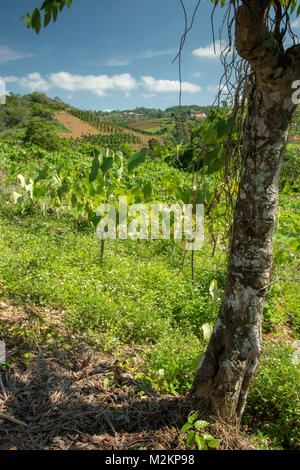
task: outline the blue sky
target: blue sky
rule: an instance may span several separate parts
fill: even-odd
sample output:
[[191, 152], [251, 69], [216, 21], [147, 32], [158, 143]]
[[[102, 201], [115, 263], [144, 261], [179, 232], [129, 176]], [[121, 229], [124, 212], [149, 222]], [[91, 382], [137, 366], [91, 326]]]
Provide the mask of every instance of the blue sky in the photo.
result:
[[[42, 3], [41, 0], [11, 0], [0, 4], [1, 27], [0, 34], [0, 76], [5, 81], [7, 90], [24, 94], [35, 90], [44, 92], [52, 97], [58, 96], [65, 101], [80, 108], [101, 110], [110, 109], [127, 109], [139, 106], [164, 108], [178, 104], [178, 63], [171, 63], [177, 51], [184, 24], [184, 19], [179, 0], [74, 0], [70, 11], [65, 8], [55, 24], [51, 24], [38, 35], [32, 30], [28, 30], [20, 17]], [[186, 42], [182, 58], [183, 104], [207, 105], [213, 102], [219, 80], [222, 74], [222, 66], [212, 47], [212, 35], [210, 17], [212, 7], [210, 0], [202, 0], [193, 28]], [[218, 9], [215, 16], [215, 27], [217, 31], [225, 10]], [[197, 0], [184, 0], [189, 16]]]

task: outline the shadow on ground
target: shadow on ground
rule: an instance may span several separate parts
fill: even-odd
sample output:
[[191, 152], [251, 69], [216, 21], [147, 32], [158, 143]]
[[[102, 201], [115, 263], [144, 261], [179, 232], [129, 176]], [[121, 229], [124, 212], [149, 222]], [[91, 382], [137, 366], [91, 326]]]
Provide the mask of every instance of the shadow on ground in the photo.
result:
[[19, 366], [1, 375], [6, 390], [7, 398], [2, 404], [2, 412], [22, 421], [28, 426], [24, 427], [5, 421], [0, 424], [0, 449], [39, 449], [138, 449], [143, 446], [152, 449], [163, 449], [176, 448], [179, 443], [178, 427], [183, 423], [190, 409], [190, 404], [184, 399], [180, 399], [173, 396], [162, 396], [152, 390], [143, 393], [145, 386], [119, 370], [118, 361], [108, 355], [87, 350], [74, 355], [69, 352], [62, 352], [33, 355], [27, 368]]
[[[192, 401], [190, 397], [167, 395], [162, 395], [138, 381], [125, 371], [122, 361], [111, 354], [97, 351], [62, 323], [62, 312], [45, 309], [31, 305], [16, 305], [7, 300], [0, 303], [0, 340], [6, 341], [9, 358], [17, 346], [22, 352], [30, 351], [31, 355], [26, 366], [22, 362], [22, 353], [18, 359], [12, 361], [12, 367], [0, 372], [4, 388], [0, 390], [0, 413], [23, 422], [23, 425], [14, 423], [6, 419], [0, 419], [0, 449], [41, 450], [123, 450], [154, 449], [163, 450], [183, 448], [180, 428], [186, 422], [189, 411], [199, 409], [200, 404]], [[205, 431], [222, 440], [220, 447], [224, 449], [254, 449], [248, 437], [208, 416], [204, 412], [198, 413], [200, 417], [212, 423]], [[133, 351], [128, 347], [128, 354], [132, 356]], [[49, 337], [53, 338], [48, 345]]]

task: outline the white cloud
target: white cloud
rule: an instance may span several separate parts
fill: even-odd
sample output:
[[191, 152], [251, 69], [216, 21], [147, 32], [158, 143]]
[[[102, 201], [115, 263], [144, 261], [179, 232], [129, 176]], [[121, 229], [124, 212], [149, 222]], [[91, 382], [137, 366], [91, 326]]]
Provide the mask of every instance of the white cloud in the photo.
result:
[[33, 57], [33, 54], [26, 54], [20, 53], [9, 48], [4, 46], [0, 46], [0, 63], [4, 63], [10, 61], [12, 61], [25, 58]]
[[21, 87], [27, 88], [32, 91], [48, 91], [50, 88], [49, 82], [48, 84], [47, 81], [43, 79], [39, 73], [36, 72], [34, 73], [29, 74], [25, 77], [21, 78], [20, 83]]
[[116, 75], [110, 77], [107, 75], [80, 75], [63, 72], [53, 73], [45, 79], [38, 72], [34, 72], [22, 77], [10, 76], [2, 77], [5, 83], [16, 83], [19, 87], [27, 89], [31, 91], [38, 91], [45, 92], [54, 87], [66, 90], [70, 92], [81, 91], [87, 90], [99, 96], [105, 96], [107, 90], [120, 90], [125, 92], [125, 96], [128, 97], [130, 92], [139, 86], [136, 80], [131, 75], [127, 73]]
[[151, 50], [147, 50], [135, 56], [136, 58], [145, 59], [149, 59], [163, 56], [167, 55], [171, 55], [176, 53], [176, 50], [174, 49], [169, 49], [167, 50], [159, 50], [155, 51]]
[[206, 88], [208, 92], [214, 94], [218, 93], [219, 89], [219, 86], [217, 85], [208, 85]]
[[19, 78], [15, 76], [8, 76], [6, 77], [1, 77], [1, 78], [5, 83], [9, 83], [16, 82], [20, 79]]
[[176, 53], [176, 49], [169, 49], [165, 50], [155, 50], [157, 51], [150, 50], [146, 50], [139, 53], [129, 55], [126, 57], [119, 57], [108, 59], [105, 63], [104, 61], [103, 65], [108, 66], [127, 66], [131, 64], [135, 59], [150, 59], [167, 55], [171, 55]]
[[[179, 92], [180, 88], [180, 82], [176, 80], [157, 80], [150, 76], [145, 76], [147, 77], [142, 77], [142, 82], [147, 91], [157, 93], [162, 93]], [[201, 91], [201, 87], [192, 83], [188, 82], [182, 82], [182, 91], [192, 93], [196, 93]]]
[[127, 73], [116, 75], [110, 77], [107, 75], [81, 75], [71, 74], [67, 72], [61, 72], [57, 73], [50, 74], [50, 81], [52, 85], [69, 91], [78, 91], [87, 90], [92, 92], [99, 96], [106, 96], [106, 91], [110, 89], [128, 92], [138, 87], [136, 80], [131, 75]]
[[214, 44], [212, 43], [204, 47], [201, 47], [197, 49], [193, 50], [192, 54], [197, 57], [215, 59], [213, 58], [218, 58], [220, 55], [222, 50], [226, 47], [226, 43], [225, 41], [221, 41], [221, 45], [219, 41], [215, 43], [215, 47], [214, 49]]
[[[53, 73], [48, 76], [44, 77], [38, 72], [31, 73], [21, 77], [13, 76], [1, 77], [5, 83], [14, 83], [23, 88], [34, 91], [46, 92], [53, 88], [59, 88], [67, 91], [71, 93], [78, 91], [89, 91], [100, 97], [106, 96], [108, 90], [118, 90], [124, 92], [125, 97], [129, 98], [131, 92], [142, 86], [144, 90], [143, 98], [152, 98], [157, 93], [165, 93], [169, 95], [172, 93], [178, 93], [180, 89], [180, 84], [178, 80], [168, 80], [162, 79], [158, 80], [150, 76], [145, 76], [141, 78], [141, 82], [139, 82], [128, 73], [119, 74], [111, 76], [105, 75], [85, 75], [73, 74], [62, 71], [63, 72]], [[189, 93], [196, 93], [200, 92], [202, 88], [198, 85], [190, 82], [182, 82], [182, 91]]]
[[119, 66], [128, 66], [130, 63], [130, 59], [122, 58], [118, 59], [110, 59], [105, 62], [105, 65], [108, 66], [112, 67]]
[[44, 79], [42, 77], [38, 72], [34, 72], [22, 77], [18, 77], [14, 76], [3, 77], [3, 80], [7, 83], [15, 83], [22, 88], [24, 88], [30, 90], [31, 92], [36, 91], [47, 92], [50, 88], [50, 84]]
[[5, 97], [7, 93], [6, 90], [6, 88], [4, 80], [0, 77], [0, 105], [5, 104]]
[[227, 95], [229, 92], [228, 87], [225, 85], [224, 87], [222, 84], [220, 88], [220, 85], [211, 85], [211, 84], [207, 86], [206, 89], [208, 92], [214, 95], [217, 95], [220, 89], [221, 88], [221, 95]]
[[147, 99], [151, 98], [157, 95], [153, 94], [155, 93], [144, 93], [146, 94], [142, 94], [142, 98], [143, 97]]
[[292, 27], [297, 29], [300, 28], [300, 18], [299, 16], [296, 20], [291, 23], [291, 25]]

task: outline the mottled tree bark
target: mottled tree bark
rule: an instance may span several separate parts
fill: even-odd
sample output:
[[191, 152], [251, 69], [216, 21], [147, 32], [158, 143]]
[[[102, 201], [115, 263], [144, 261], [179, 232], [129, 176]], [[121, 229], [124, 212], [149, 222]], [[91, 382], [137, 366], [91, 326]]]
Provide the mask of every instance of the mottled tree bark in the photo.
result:
[[239, 54], [250, 63], [255, 78], [249, 98], [248, 115], [245, 123], [241, 181], [235, 210], [232, 243], [230, 253], [226, 284], [221, 308], [207, 349], [193, 383], [192, 392], [199, 400], [199, 406], [208, 406], [213, 413], [230, 422], [239, 423], [243, 413], [250, 384], [257, 365], [262, 346], [261, 327], [265, 294], [270, 281], [273, 251], [273, 238], [275, 227], [278, 199], [278, 192], [281, 160], [285, 150], [289, 126], [295, 106], [292, 102], [292, 82], [300, 77], [299, 46], [294, 46], [285, 52], [265, 26], [266, 7], [271, 3], [266, 0], [246, 0], [236, 14], [236, 44]]

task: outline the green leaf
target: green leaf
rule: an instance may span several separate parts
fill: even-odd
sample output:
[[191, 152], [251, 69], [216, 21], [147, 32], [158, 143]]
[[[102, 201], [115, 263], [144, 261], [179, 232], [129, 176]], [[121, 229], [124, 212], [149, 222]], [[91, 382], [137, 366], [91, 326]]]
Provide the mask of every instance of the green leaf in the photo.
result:
[[192, 427], [193, 427], [193, 424], [188, 422], [184, 424], [180, 430], [181, 433], [184, 433]]
[[68, 192], [69, 189], [67, 184], [65, 182], [58, 188], [57, 193], [58, 196], [60, 201], [61, 201], [64, 194]]
[[99, 172], [99, 168], [100, 168], [98, 156], [96, 157], [95, 157], [93, 161], [91, 170], [89, 176], [89, 182], [92, 183], [97, 177]]
[[145, 161], [147, 152], [148, 151], [144, 148], [138, 152], [133, 155], [128, 162], [128, 166], [127, 164], [129, 174], [131, 172], [138, 166]]
[[100, 154], [98, 156], [99, 164], [100, 168], [102, 166], [104, 157], [102, 156], [104, 155]]
[[33, 13], [31, 19], [31, 24], [36, 33], [38, 34], [40, 30], [41, 26], [41, 17], [39, 8], [36, 8]]
[[211, 439], [213, 440], [209, 440], [208, 443], [208, 447], [213, 448], [214, 448], [218, 447], [219, 443], [220, 445], [221, 439]]
[[151, 181], [147, 181], [149, 182], [145, 183], [142, 190], [144, 195], [145, 200], [147, 200], [152, 194], [152, 186]]
[[75, 193], [73, 191], [71, 198], [71, 204], [73, 208], [76, 206], [78, 201]]
[[294, 0], [292, 3], [291, 7], [290, 8], [290, 13], [292, 14], [296, 7], [297, 3], [298, 2]]
[[214, 173], [215, 173], [221, 169], [223, 165], [223, 161], [220, 159], [219, 159], [209, 162], [209, 163], [206, 170], [207, 175], [211, 175]]
[[31, 20], [30, 13], [26, 13], [25, 17], [25, 21], [28, 28], [30, 28], [31, 24]]
[[235, 126], [235, 119], [233, 117], [229, 117], [231, 118], [228, 118], [227, 123], [227, 130], [234, 130]]
[[110, 384], [110, 382], [109, 378], [105, 377], [107, 378], [104, 378], [103, 383], [103, 387], [104, 389], [108, 389]]
[[209, 441], [208, 440], [214, 439], [214, 437], [212, 435], [208, 434], [202, 434], [202, 436], [205, 440]]
[[47, 27], [48, 23], [49, 24], [51, 20], [51, 9], [49, 8], [45, 10], [44, 17], [44, 27]]
[[294, 238], [292, 238], [289, 242], [289, 248], [293, 251], [299, 251], [300, 243], [298, 239]]
[[61, 203], [59, 197], [55, 197], [53, 200], [53, 207], [60, 207], [61, 205]]
[[118, 180], [121, 180], [123, 172], [123, 155], [121, 152], [117, 151], [114, 157], [114, 162], [116, 163], [117, 167], [117, 176]]
[[227, 123], [224, 119], [220, 119], [216, 124], [217, 133], [219, 138], [226, 134], [227, 128]]
[[47, 164], [39, 173], [38, 177], [34, 180], [34, 183], [36, 183], [41, 180], [45, 179], [47, 177], [49, 168]]
[[195, 438], [196, 436], [194, 431], [190, 431], [188, 434], [186, 441], [187, 446], [193, 446], [194, 442], [195, 442]]
[[59, 11], [61, 12], [64, 7], [65, 1], [66, 0], [58, 0], [59, 2]]
[[35, 184], [33, 188], [33, 196], [37, 199], [38, 199], [45, 196], [46, 194], [46, 188], [42, 186], [38, 185]]
[[214, 129], [213, 125], [210, 125], [208, 129], [203, 133], [203, 139], [205, 144], [212, 144], [216, 143], [218, 135], [217, 137], [217, 134], [216, 129]]
[[216, 146], [216, 147], [210, 150], [208, 150], [204, 158], [204, 163], [209, 164], [210, 162], [215, 160], [218, 159], [220, 150], [220, 146]]
[[289, 257], [288, 253], [285, 253], [287, 252], [277, 250], [274, 257], [277, 264], [283, 264]]
[[57, 17], [58, 13], [58, 8], [56, 3], [54, 3], [51, 5], [53, 17], [53, 21], [56, 22]]
[[196, 419], [198, 416], [198, 411], [196, 411], [191, 413], [190, 413], [188, 417], [188, 423], [189, 423], [193, 424]]
[[208, 175], [212, 174], [217, 171], [222, 167], [223, 163], [223, 147], [224, 146], [220, 145], [213, 149], [208, 151], [204, 158], [204, 162], [207, 166], [207, 167], [206, 171]]
[[169, 362], [167, 368], [170, 375], [170, 381], [173, 382], [175, 380], [176, 376], [179, 371], [179, 369], [178, 365], [174, 359], [173, 357]]
[[194, 196], [194, 192], [192, 189], [188, 188], [184, 188], [182, 189], [178, 189], [176, 190], [176, 194], [177, 198], [183, 202], [185, 204], [190, 204], [193, 202]]
[[114, 161], [113, 157], [105, 157], [103, 163], [101, 167], [101, 170], [103, 174], [104, 177], [113, 166]]
[[171, 187], [173, 187], [173, 184], [170, 178], [168, 177], [163, 177], [161, 181], [161, 182], [164, 188], [165, 187], [167, 190]]
[[203, 437], [197, 434], [196, 435], [196, 443], [199, 451], [200, 450], [207, 450], [207, 446]]
[[203, 428], [209, 425], [210, 423], [204, 420], [197, 420], [194, 424], [195, 428], [198, 430]]

